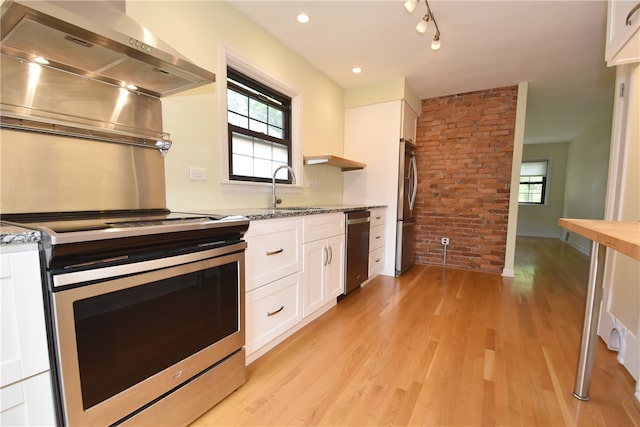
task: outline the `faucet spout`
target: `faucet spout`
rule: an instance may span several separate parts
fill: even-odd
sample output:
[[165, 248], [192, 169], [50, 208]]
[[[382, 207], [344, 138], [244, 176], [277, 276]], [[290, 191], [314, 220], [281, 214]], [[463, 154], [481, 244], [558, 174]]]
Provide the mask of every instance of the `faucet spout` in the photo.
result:
[[279, 170], [286, 168], [291, 175], [292, 179], [292, 184], [296, 184], [296, 177], [293, 169], [288, 165], [282, 165], [274, 170], [272, 178], [272, 208], [275, 209], [277, 208], [277, 204], [281, 202], [281, 200], [277, 198], [276, 193], [276, 175]]

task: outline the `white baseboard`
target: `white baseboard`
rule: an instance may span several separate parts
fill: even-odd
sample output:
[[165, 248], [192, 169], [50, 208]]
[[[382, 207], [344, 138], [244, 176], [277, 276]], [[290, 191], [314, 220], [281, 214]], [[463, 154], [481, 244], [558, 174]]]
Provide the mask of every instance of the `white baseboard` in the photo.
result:
[[515, 277], [515, 270], [513, 269], [508, 268], [504, 268], [502, 274], [502, 276], [509, 277]]
[[598, 334], [612, 351], [618, 351], [617, 361], [625, 367], [625, 368], [636, 381], [636, 387], [634, 396], [640, 401], [640, 342], [635, 334], [634, 334], [610, 312], [603, 310], [598, 327]]

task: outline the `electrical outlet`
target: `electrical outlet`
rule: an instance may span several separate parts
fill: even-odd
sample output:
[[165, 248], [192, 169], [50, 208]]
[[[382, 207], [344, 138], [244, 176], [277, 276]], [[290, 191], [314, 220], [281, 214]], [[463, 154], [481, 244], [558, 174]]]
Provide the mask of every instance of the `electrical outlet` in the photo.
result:
[[445, 246], [448, 246], [449, 244], [449, 238], [447, 237], [443, 237], [441, 240], [441, 244]]

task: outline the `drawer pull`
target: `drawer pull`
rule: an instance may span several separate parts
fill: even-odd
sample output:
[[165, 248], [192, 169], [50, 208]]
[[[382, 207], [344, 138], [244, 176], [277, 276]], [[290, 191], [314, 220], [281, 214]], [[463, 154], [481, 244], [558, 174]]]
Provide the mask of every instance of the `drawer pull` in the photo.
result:
[[381, 238], [381, 236], [376, 236], [375, 239], [377, 240]]
[[281, 312], [284, 308], [284, 307], [282, 304], [281, 307], [275, 311], [271, 312], [267, 312], [267, 317], [270, 317], [275, 315]]
[[281, 247], [280, 249], [273, 251], [267, 251], [266, 254], [268, 256], [275, 255], [283, 252], [283, 250]]
[[379, 258], [375, 260], [375, 263], [377, 263], [381, 261], [381, 259]]

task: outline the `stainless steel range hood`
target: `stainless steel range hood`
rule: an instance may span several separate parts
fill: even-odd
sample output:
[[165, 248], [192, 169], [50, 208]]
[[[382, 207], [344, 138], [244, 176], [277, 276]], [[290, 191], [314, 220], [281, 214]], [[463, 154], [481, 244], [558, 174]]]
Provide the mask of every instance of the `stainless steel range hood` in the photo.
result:
[[120, 10], [103, 1], [17, 1], [7, 0], [2, 4], [0, 28], [2, 53], [30, 61], [37, 57], [46, 58], [50, 66], [76, 74], [120, 86], [135, 85], [137, 91], [156, 97], [169, 95], [216, 81], [214, 74], [195, 65], [182, 56]]

